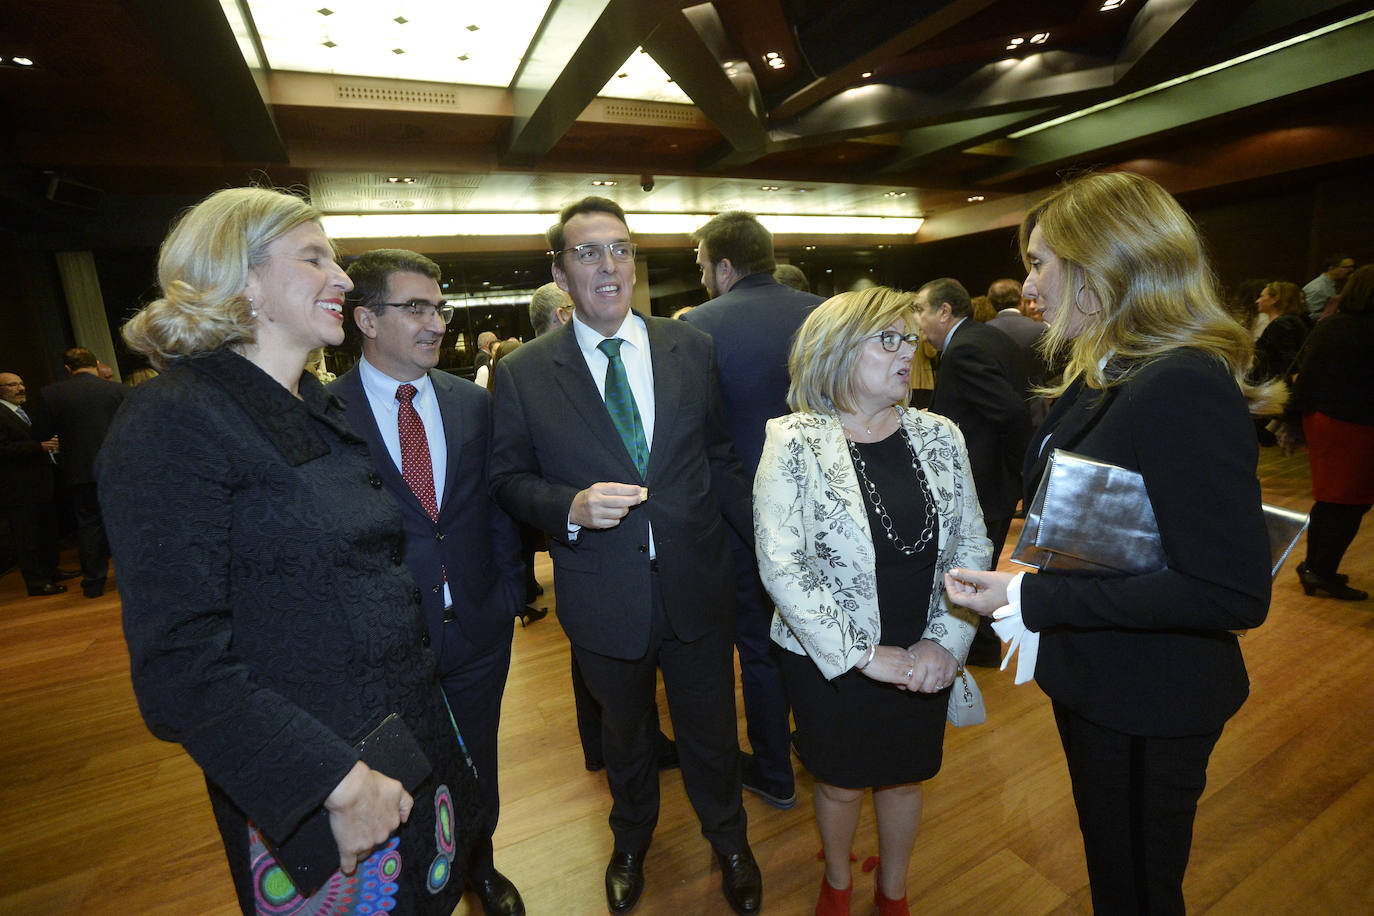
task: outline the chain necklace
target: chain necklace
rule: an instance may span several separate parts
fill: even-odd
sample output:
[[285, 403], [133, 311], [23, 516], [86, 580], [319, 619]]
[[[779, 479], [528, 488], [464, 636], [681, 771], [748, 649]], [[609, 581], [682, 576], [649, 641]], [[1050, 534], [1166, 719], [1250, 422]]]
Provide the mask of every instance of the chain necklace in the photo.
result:
[[875, 484], [866, 476], [866, 464], [853, 440], [846, 434], [845, 439], [860, 481], [883, 527], [889, 541], [905, 556], [912, 556], [933, 539], [937, 517], [934, 499], [927, 480], [920, 470], [916, 451], [899, 417], [897, 429], [911, 457], [911, 465], [925, 499], [925, 524], [915, 545], [908, 545], [894, 530], [893, 524]]

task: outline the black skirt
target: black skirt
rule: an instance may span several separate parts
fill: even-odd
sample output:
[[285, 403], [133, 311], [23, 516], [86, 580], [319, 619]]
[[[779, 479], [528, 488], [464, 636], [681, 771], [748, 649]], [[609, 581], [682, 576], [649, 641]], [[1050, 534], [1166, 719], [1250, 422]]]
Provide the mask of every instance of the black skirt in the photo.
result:
[[[798, 753], [803, 764], [816, 780], [843, 788], [863, 788], [919, 782], [934, 776], [940, 768], [949, 689], [933, 694], [912, 693], [873, 680], [852, 669], [828, 682], [809, 657], [775, 648], [797, 728]], [[938, 550], [938, 522], [930, 539], [909, 557], [896, 548], [870, 499], [865, 504], [874, 538], [882, 645], [906, 647], [918, 641], [925, 630]], [[924, 527], [927, 501], [918, 480], [923, 476], [901, 435], [895, 433], [879, 443], [857, 444], [869, 480], [876, 486], [896, 536], [910, 546], [918, 543]]]

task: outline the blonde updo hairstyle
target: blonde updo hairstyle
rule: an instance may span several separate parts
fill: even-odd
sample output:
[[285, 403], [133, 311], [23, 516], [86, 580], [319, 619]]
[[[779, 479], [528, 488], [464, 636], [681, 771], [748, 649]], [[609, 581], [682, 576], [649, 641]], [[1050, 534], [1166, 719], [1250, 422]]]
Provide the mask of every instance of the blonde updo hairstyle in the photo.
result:
[[[914, 326], [914, 294], [880, 286], [859, 291], [842, 293], [827, 300], [812, 311], [798, 331], [791, 347], [788, 364], [791, 379], [786, 401], [792, 411], [822, 413], [855, 409], [855, 377], [864, 342], [902, 319], [909, 334]], [[909, 393], [899, 403], [909, 405]]]
[[255, 341], [253, 306], [243, 294], [251, 270], [267, 261], [267, 246], [277, 238], [303, 224], [321, 219], [319, 211], [299, 196], [275, 189], [251, 187], [220, 190], [186, 212], [177, 222], [160, 247], [157, 276], [163, 296], [148, 304], [123, 326], [122, 335], [131, 349], [146, 356], [155, 368], [162, 370], [174, 359]]
[[[1270, 406], [1282, 393], [1273, 385], [1250, 385], [1245, 379], [1252, 348], [1252, 337], [1225, 309], [1195, 223], [1167, 191], [1150, 179], [1128, 172], [1092, 173], [1072, 180], [1031, 208], [1020, 226], [1019, 249], [1029, 271], [1028, 245], [1031, 232], [1039, 227], [1043, 242], [1061, 262], [1063, 300], [1040, 346], [1050, 358], [1067, 348], [1069, 356], [1062, 383], [1044, 392], [1057, 397], [1079, 375], [1093, 388], [1103, 389], [1120, 384], [1146, 363], [1180, 347], [1196, 348], [1221, 360], [1253, 406]], [[1090, 319], [1077, 336], [1069, 339], [1067, 330], [1075, 308]], [[1099, 365], [1109, 353], [1114, 356], [1110, 375]]]

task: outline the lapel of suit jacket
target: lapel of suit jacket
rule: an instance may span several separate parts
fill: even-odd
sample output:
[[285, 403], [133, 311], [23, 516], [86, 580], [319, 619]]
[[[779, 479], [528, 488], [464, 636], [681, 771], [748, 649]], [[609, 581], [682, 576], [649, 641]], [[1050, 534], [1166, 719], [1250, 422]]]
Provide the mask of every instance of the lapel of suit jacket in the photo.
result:
[[[1027, 493], [1033, 494], [1054, 449], [1065, 448], [1072, 451], [1088, 429], [1099, 420], [1119, 392], [1120, 385], [1104, 391], [1088, 388], [1080, 376], [1070, 386], [1055, 404], [1032, 443], [1024, 469], [1024, 480]], [[1048, 431], [1049, 441], [1044, 441]], [[1027, 505], [1031, 497], [1027, 495]]]
[[450, 497], [454, 492], [456, 471], [459, 464], [458, 450], [466, 438], [463, 434], [476, 420], [459, 397], [451, 396], [453, 388], [458, 382], [440, 370], [435, 369], [428, 372], [441, 417], [446, 446], [447, 465], [444, 471], [444, 497], [438, 508], [441, 514], [452, 504]]
[[580, 348], [571, 322], [555, 332], [561, 336], [553, 355], [553, 378], [563, 391], [569, 403], [580, 417], [585, 427], [622, 465], [623, 475], [621, 482], [638, 481], [638, 471], [616, 428]]
[[805, 440], [818, 462], [826, 486], [845, 510], [856, 528], [871, 540], [872, 536], [865, 501], [843, 429], [837, 416], [828, 414], [813, 414], [814, 420], [805, 430]]
[[[665, 331], [656, 319], [646, 317], [645, 321], [650, 347], [655, 402], [654, 431], [645, 481], [649, 479], [657, 465], [661, 464], [664, 450], [668, 448], [674, 434], [679, 404], [683, 395], [684, 373], [683, 361], [675, 340]], [[703, 372], [710, 367], [700, 367]]]
[[402, 475], [401, 470], [393, 460], [382, 436], [379, 424], [363, 387], [361, 373], [356, 366], [342, 380], [350, 423], [354, 426], [354, 432], [363, 437], [367, 443], [372, 459], [373, 468], [382, 478], [387, 487], [403, 501], [405, 508], [422, 514], [427, 518], [428, 514]]

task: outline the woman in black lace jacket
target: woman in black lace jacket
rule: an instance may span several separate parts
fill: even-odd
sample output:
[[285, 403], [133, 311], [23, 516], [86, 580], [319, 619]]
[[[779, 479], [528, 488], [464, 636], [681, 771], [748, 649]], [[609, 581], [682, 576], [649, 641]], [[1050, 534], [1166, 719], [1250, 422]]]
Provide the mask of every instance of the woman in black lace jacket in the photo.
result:
[[[440, 690], [415, 587], [402, 562], [399, 510], [371, 469], [365, 444], [346, 427], [342, 406], [304, 368], [311, 349], [341, 343], [344, 294], [351, 287], [311, 206], [290, 194], [247, 187], [218, 192], [187, 213], [163, 244], [159, 261], [160, 297], [124, 327], [125, 340], [163, 372], [132, 394], [110, 430], [101, 458], [100, 497], [117, 565], [133, 684], [145, 721], [156, 736], [180, 743], [203, 770], [242, 909], [255, 912], [354, 913], [363, 905], [409, 913], [450, 913], [460, 897], [476, 785]], [[328, 819], [341, 866], [305, 904], [269, 851], [321, 816]], [[392, 713], [400, 714], [433, 768], [411, 795], [399, 781], [364, 764], [353, 745]]]

